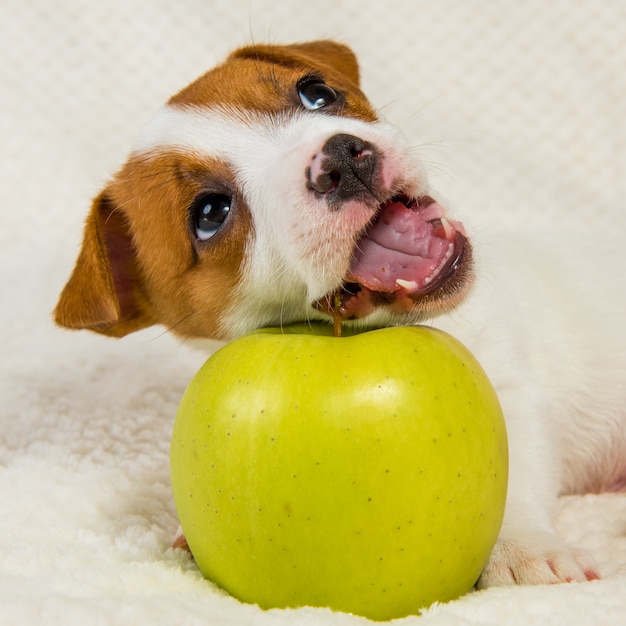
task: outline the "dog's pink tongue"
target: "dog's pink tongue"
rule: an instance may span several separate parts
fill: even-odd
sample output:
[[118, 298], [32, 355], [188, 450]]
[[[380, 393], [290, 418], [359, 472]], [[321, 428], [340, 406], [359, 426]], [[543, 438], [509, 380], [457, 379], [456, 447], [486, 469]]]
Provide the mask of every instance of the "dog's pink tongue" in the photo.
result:
[[388, 202], [382, 209], [380, 216], [368, 231], [357, 243], [355, 255], [346, 279], [374, 292], [393, 293], [401, 290], [410, 296], [425, 292], [447, 266], [454, 253], [456, 233], [462, 231], [462, 225], [447, 221], [441, 206], [429, 198], [424, 198], [410, 207], [399, 201]]

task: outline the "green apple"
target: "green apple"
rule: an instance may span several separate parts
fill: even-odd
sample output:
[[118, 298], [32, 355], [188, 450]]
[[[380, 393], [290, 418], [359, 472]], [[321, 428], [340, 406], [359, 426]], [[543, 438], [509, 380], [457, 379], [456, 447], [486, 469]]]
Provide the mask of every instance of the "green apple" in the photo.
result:
[[210, 358], [193, 379], [182, 399], [174, 428], [171, 452], [172, 489], [182, 528], [201, 573], [240, 600], [266, 607], [321, 606], [383, 620], [414, 614], [435, 601], [448, 601], [472, 589], [495, 543], [502, 519], [507, 485], [507, 438], [499, 402], [490, 382], [472, 354], [452, 336], [427, 327], [388, 328], [337, 338], [326, 324], [262, 330], [229, 343]]

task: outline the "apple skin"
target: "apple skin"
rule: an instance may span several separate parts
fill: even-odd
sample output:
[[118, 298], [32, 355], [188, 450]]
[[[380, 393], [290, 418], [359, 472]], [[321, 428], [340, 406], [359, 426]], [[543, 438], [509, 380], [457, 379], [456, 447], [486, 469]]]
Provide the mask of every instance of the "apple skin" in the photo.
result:
[[393, 327], [335, 338], [329, 325], [316, 324], [258, 331], [234, 341], [217, 351], [199, 371], [184, 394], [175, 423], [171, 449], [171, 470], [174, 499], [188, 545], [203, 575], [238, 599], [267, 608], [318, 606], [384, 620], [418, 613], [421, 608], [458, 597], [473, 588], [491, 552], [500, 529], [506, 496], [508, 465], [506, 430], [498, 399], [486, 375], [472, 354], [451, 335], [426, 327]]

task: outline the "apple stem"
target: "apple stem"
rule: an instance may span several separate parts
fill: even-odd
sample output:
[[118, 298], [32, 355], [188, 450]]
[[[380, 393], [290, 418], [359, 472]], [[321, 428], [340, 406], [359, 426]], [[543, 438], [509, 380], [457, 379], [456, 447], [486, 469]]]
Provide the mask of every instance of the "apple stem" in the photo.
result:
[[335, 337], [341, 337], [342, 333], [342, 318], [340, 313], [341, 301], [341, 295], [339, 291], [333, 295], [334, 300], [333, 305], [333, 333]]

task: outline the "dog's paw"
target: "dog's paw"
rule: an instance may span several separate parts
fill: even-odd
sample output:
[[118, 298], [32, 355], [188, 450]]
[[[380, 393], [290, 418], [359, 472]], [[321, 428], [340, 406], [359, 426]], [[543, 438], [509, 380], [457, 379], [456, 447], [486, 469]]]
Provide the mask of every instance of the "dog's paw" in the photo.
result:
[[176, 549], [180, 549], [191, 552], [181, 527], [179, 526], [177, 530], [176, 534], [172, 542], [172, 548]]
[[552, 584], [568, 582], [581, 582], [600, 578], [598, 566], [592, 558], [583, 551], [569, 546], [556, 536], [544, 533], [529, 533], [513, 538], [499, 539], [485, 568], [477, 584], [478, 588], [494, 586], [522, 584]]

